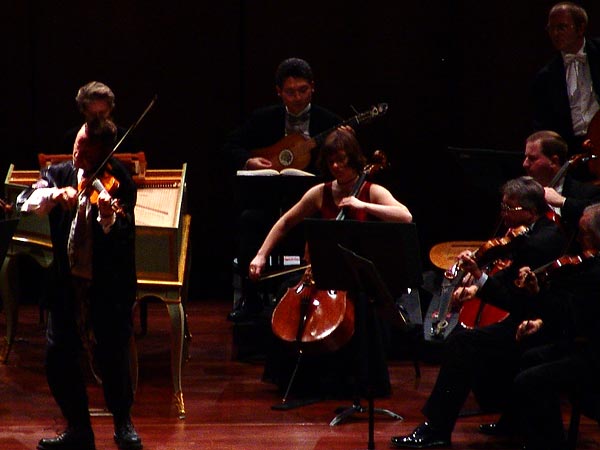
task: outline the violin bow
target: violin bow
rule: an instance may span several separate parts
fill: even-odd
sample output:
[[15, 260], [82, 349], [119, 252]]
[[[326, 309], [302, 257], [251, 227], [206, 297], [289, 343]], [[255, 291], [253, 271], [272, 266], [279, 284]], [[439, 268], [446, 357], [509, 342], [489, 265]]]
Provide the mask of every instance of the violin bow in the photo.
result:
[[93, 181], [104, 167], [130, 133], [140, 124], [147, 114], [152, 108], [156, 102], [157, 98], [157, 94], [155, 94], [151, 101], [139, 117], [129, 128], [117, 143], [98, 167], [92, 174], [88, 179], [88, 180], [79, 193], [80, 196]]

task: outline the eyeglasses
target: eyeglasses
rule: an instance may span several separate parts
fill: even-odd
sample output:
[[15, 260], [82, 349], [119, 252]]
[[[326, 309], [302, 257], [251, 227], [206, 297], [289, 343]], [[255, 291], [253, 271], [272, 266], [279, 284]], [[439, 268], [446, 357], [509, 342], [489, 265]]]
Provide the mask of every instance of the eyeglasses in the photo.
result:
[[525, 209], [524, 207], [520, 206], [513, 207], [505, 203], [501, 203], [500, 206], [501, 211], [506, 212], [520, 211]]
[[548, 33], [555, 32], [565, 32], [570, 29], [574, 27], [574, 25], [572, 24], [567, 24], [563, 23], [561, 24], [551, 25], [547, 25], [545, 28]]

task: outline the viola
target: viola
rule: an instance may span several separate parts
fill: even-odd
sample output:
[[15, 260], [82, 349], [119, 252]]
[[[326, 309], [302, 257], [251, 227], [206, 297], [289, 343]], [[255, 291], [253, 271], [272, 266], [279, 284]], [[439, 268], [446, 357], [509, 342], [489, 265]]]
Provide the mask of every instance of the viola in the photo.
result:
[[[477, 297], [475, 297], [463, 303], [460, 309], [458, 321], [463, 328], [471, 329], [485, 326], [502, 321], [508, 317], [509, 312], [483, 301]], [[499, 259], [492, 262], [491, 267], [484, 270], [488, 275], [492, 276], [502, 270], [510, 266], [513, 261], [505, 259]]]
[[588, 139], [582, 145], [583, 149], [586, 150], [589, 157], [586, 162], [588, 162], [588, 170], [596, 179], [600, 179], [600, 113], [597, 112], [588, 125], [587, 137]]
[[[593, 258], [598, 254], [598, 250], [584, 250], [581, 254], [572, 256], [573, 255], [565, 255], [551, 262], [533, 270], [532, 273], [534, 273], [538, 279], [540, 284], [558, 273], [561, 273], [574, 268]], [[525, 278], [517, 278], [514, 282], [517, 287], [522, 288], [526, 285], [527, 277], [531, 276], [529, 272]]]
[[[447, 338], [450, 333], [459, 323], [460, 312], [453, 311], [451, 299], [453, 291], [464, 283], [466, 272], [458, 262], [445, 271], [440, 293], [431, 300], [424, 322], [424, 336], [426, 340], [441, 339]], [[506, 253], [517, 240], [529, 232], [529, 228], [525, 226], [518, 227], [509, 229], [505, 235], [499, 238], [494, 238], [484, 243], [471, 255], [479, 267], [483, 267]]]

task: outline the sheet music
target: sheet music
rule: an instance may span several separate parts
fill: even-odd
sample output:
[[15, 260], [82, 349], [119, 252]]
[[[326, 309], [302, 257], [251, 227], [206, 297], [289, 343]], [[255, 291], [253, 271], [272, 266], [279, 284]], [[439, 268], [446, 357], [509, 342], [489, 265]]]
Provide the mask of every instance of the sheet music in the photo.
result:
[[177, 223], [177, 207], [180, 188], [162, 188], [146, 188], [138, 189], [137, 203], [135, 209], [136, 225], [141, 226], [170, 227], [176, 227]]

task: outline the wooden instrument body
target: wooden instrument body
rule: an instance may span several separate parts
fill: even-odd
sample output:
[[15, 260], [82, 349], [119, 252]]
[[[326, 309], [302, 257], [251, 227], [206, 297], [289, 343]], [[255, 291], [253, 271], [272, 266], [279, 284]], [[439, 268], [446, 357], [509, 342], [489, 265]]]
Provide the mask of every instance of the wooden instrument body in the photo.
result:
[[[459, 266], [455, 264], [445, 271], [441, 287], [440, 294], [433, 297], [424, 320], [424, 340], [442, 340], [447, 338], [452, 330], [460, 323], [467, 328], [488, 325], [495, 322], [487, 322], [496, 318], [502, 320], [508, 316], [507, 312], [493, 306], [483, 303], [478, 299], [473, 299], [467, 302], [458, 309], [453, 309], [451, 304], [452, 294], [456, 288], [462, 285], [466, 274]], [[486, 266], [485, 262], [495, 258], [507, 250], [514, 241], [528, 232], [528, 227], [520, 226], [508, 230], [505, 236], [491, 239], [485, 242], [473, 253], [472, 257], [480, 267]], [[468, 304], [467, 308], [461, 320], [461, 310]], [[450, 243], [441, 247], [445, 248], [454, 248]], [[440, 255], [436, 255], [436, 259], [444, 260]], [[485, 323], [481, 320], [485, 318]]]
[[276, 143], [268, 147], [251, 151], [253, 157], [262, 157], [267, 159], [273, 164], [271, 168], [280, 171], [286, 168], [304, 169], [310, 164], [312, 151], [317, 145], [315, 140], [307, 138], [303, 135], [294, 133], [286, 136]]
[[355, 128], [363, 123], [367, 123], [376, 118], [386, 113], [388, 108], [387, 103], [380, 103], [363, 112], [356, 115], [332, 128], [325, 131], [315, 136], [308, 138], [299, 133], [293, 133], [286, 136], [274, 144], [270, 146], [259, 149], [252, 150], [252, 157], [262, 157], [268, 159], [272, 164], [271, 168], [280, 171], [285, 168], [304, 169], [310, 164], [313, 149], [322, 143], [329, 133], [341, 126], [348, 126]]
[[336, 351], [348, 342], [353, 335], [355, 318], [353, 302], [348, 299], [345, 291], [318, 290], [312, 282], [312, 278], [307, 279], [306, 275], [296, 286], [290, 287], [275, 308], [272, 317], [272, 327], [274, 334], [285, 342], [292, 344], [299, 344], [303, 351], [313, 354]]

